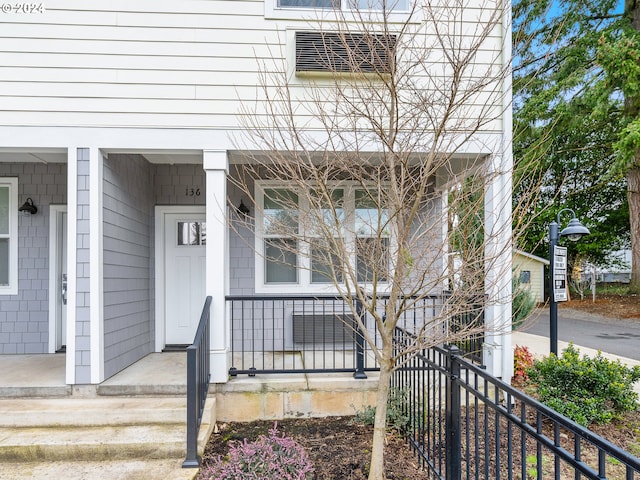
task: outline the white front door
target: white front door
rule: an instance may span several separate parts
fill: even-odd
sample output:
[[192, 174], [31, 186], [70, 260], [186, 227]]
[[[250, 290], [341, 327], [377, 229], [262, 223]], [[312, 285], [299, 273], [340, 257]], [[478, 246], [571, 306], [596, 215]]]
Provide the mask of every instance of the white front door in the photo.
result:
[[206, 232], [205, 213], [165, 213], [164, 222], [164, 238], [165, 290], [164, 294], [165, 316], [165, 345], [188, 345], [193, 342], [205, 298], [206, 244]]

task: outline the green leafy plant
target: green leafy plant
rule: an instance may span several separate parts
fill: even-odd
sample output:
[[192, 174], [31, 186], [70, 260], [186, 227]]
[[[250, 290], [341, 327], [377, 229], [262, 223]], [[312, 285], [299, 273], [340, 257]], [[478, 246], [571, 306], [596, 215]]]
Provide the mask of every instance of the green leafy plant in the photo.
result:
[[209, 465], [202, 470], [200, 478], [207, 480], [243, 480], [249, 478], [265, 480], [306, 480], [312, 478], [313, 467], [305, 450], [292, 439], [278, 433], [276, 423], [267, 436], [261, 435], [255, 442], [233, 442], [226, 460], [219, 456]]
[[[405, 389], [391, 389], [388, 402], [387, 411], [387, 425], [399, 431], [403, 431], [409, 423], [410, 417], [406, 412], [406, 408], [409, 392]], [[375, 406], [365, 406], [363, 410], [357, 410], [352, 423], [358, 423], [366, 425], [374, 425], [376, 409]]]
[[633, 384], [640, 379], [640, 366], [628, 367], [617, 361], [612, 361], [603, 357], [600, 352], [593, 358], [586, 356], [580, 358], [579, 352], [571, 343], [559, 357], [552, 355], [534, 363], [533, 367], [527, 371], [530, 381], [536, 384], [538, 397], [543, 403], [580, 424], [587, 426], [592, 423], [608, 423], [615, 418], [616, 414], [638, 409], [638, 396], [633, 390]]
[[550, 465], [550, 459], [548, 455], [542, 455], [541, 459], [542, 467], [542, 471], [539, 476], [538, 467], [538, 457], [535, 455], [528, 455], [526, 458], [526, 467], [527, 479], [531, 478], [532, 479], [542, 478], [542, 476], [547, 474], [549, 463]]

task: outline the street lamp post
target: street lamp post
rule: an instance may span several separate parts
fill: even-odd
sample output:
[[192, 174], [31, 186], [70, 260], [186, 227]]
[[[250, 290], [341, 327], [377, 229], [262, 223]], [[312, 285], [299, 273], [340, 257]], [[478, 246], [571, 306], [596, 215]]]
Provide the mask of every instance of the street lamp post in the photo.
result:
[[[557, 316], [558, 308], [555, 293], [556, 287], [554, 275], [555, 274], [556, 248], [560, 237], [565, 236], [572, 241], [577, 241], [584, 236], [591, 233], [577, 218], [572, 209], [561, 209], [557, 215], [557, 221], [552, 221], [549, 225], [549, 242], [550, 274], [549, 278], [550, 308], [550, 352], [557, 356], [558, 352], [558, 320]], [[560, 222], [560, 215], [566, 211], [571, 212], [572, 218], [569, 222], [566, 228], [559, 232]]]

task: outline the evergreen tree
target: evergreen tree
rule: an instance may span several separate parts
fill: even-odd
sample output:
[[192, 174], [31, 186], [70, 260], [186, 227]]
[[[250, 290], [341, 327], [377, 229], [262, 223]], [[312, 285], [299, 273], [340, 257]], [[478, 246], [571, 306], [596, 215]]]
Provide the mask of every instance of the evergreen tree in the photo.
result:
[[618, 0], [515, 0], [514, 5], [514, 50], [515, 134], [514, 152], [517, 164], [516, 197], [541, 182], [538, 203], [525, 214], [531, 223], [523, 248], [544, 255], [547, 226], [560, 208], [570, 207], [591, 229], [593, 235], [570, 248], [596, 263], [603, 263], [609, 251], [631, 245], [633, 266], [632, 291], [640, 288], [640, 1], [626, 0], [623, 7]]

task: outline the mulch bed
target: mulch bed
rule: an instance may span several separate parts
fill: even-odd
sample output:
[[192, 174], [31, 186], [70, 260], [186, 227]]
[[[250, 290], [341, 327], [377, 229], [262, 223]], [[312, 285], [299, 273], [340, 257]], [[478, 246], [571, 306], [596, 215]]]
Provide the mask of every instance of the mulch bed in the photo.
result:
[[[329, 417], [323, 418], [288, 419], [277, 421], [278, 431], [294, 439], [307, 450], [315, 470], [315, 480], [362, 480], [367, 478], [369, 467], [373, 431], [372, 427], [352, 423], [351, 417]], [[203, 458], [203, 466], [218, 455], [227, 455], [230, 441], [241, 441], [245, 438], [252, 442], [260, 435], [267, 435], [269, 429], [274, 426], [274, 421], [255, 421], [244, 423], [227, 423], [219, 424], [219, 433], [213, 434], [205, 450]], [[385, 450], [385, 464], [387, 479], [392, 480], [427, 479], [426, 473], [419, 468], [417, 459], [403, 439], [391, 431], [387, 436], [387, 444]]]
[[[362, 480], [367, 478], [371, 451], [372, 427], [354, 423], [352, 417], [329, 417], [281, 420], [277, 422], [278, 431], [292, 438], [306, 449], [315, 468], [315, 480]], [[274, 425], [274, 421], [255, 421], [243, 423], [236, 422], [219, 424], [219, 432], [212, 436], [206, 448], [203, 459], [203, 467], [218, 455], [226, 456], [231, 442], [256, 439], [260, 435], [266, 435]], [[428, 479], [427, 473], [419, 468], [417, 458], [405, 441], [393, 432], [387, 434], [387, 443], [385, 451], [385, 465], [387, 478], [391, 480]], [[640, 452], [640, 410], [626, 414], [623, 418], [606, 425], [591, 425], [591, 430], [623, 449], [637, 456]], [[490, 479], [495, 473], [495, 438], [491, 435], [484, 441], [482, 432], [478, 432], [481, 440], [477, 447], [469, 445], [471, 458], [477, 458], [469, 466], [473, 478], [477, 468], [481, 479], [487, 471]], [[518, 429], [513, 429], [512, 467], [518, 476], [524, 462], [528, 478], [537, 478], [536, 444], [530, 437], [526, 440], [527, 459], [520, 458], [520, 435]], [[624, 468], [613, 459], [607, 459], [607, 478], [614, 480], [625, 478]], [[544, 448], [541, 462], [544, 477], [553, 475], [553, 455]], [[585, 445], [582, 453], [584, 462], [597, 469], [597, 451]], [[561, 434], [563, 446], [571, 451], [573, 440], [571, 434]], [[562, 478], [573, 478], [573, 470], [563, 465], [561, 472]], [[505, 447], [507, 431], [506, 425], [502, 421], [500, 443]], [[494, 424], [494, 416], [481, 413], [480, 426], [486, 421]], [[463, 449], [462, 473], [467, 473], [468, 468], [465, 459], [467, 449]], [[549, 425], [545, 425], [545, 433], [553, 439], [553, 433]], [[470, 412], [470, 431], [474, 430], [474, 414]], [[501, 473], [506, 475], [507, 466], [502, 458]]]

